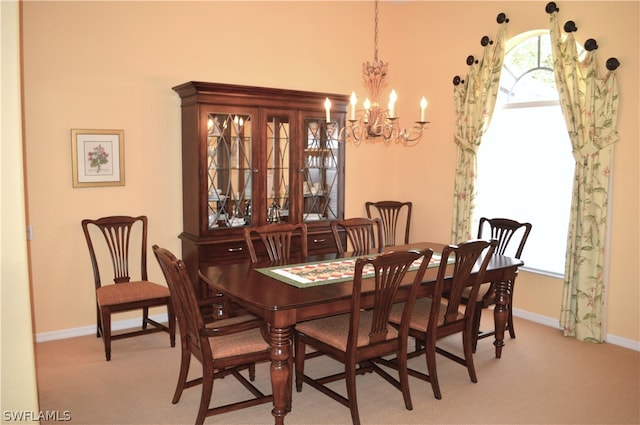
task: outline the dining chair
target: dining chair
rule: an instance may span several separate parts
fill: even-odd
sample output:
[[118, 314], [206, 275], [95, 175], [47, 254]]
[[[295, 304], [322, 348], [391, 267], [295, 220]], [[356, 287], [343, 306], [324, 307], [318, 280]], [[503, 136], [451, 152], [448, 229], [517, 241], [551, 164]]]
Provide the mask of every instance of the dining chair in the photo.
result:
[[[350, 408], [353, 425], [360, 424], [356, 393], [356, 375], [370, 371], [376, 372], [402, 392], [406, 409], [412, 410], [412, 405], [406, 368], [399, 369], [399, 380], [397, 380], [370, 360], [378, 357], [396, 354], [399, 358], [405, 360], [401, 364], [406, 366], [408, 330], [408, 320], [411, 316], [418, 288], [422, 280], [433, 251], [429, 249], [421, 251], [398, 251], [381, 254], [374, 257], [361, 257], [356, 259], [350, 309], [350, 313], [342, 314], [298, 323], [294, 329], [295, 352], [295, 369], [296, 391], [301, 392], [303, 383], [307, 383], [331, 398]], [[344, 372], [320, 378], [313, 378], [304, 374], [306, 345], [308, 345], [344, 364]], [[405, 275], [413, 268], [418, 268], [413, 277], [400, 326], [398, 330], [389, 324], [389, 315], [401, 283], [406, 282]], [[346, 379], [347, 397], [342, 396], [325, 384], [341, 379]], [[365, 294], [373, 290], [373, 306], [364, 305]], [[413, 263], [420, 259], [422, 260], [418, 267]], [[373, 275], [373, 281], [364, 278]]]
[[[342, 220], [335, 220], [331, 222], [331, 228], [337, 248], [338, 253], [341, 254], [348, 250], [350, 245], [352, 251], [356, 254], [368, 254], [371, 249], [377, 249], [378, 253], [384, 252], [384, 237], [381, 218], [376, 218], [372, 219], [360, 217], [355, 217]], [[343, 243], [343, 239], [340, 235], [341, 230], [346, 234], [346, 247]]]
[[369, 218], [380, 217], [382, 220], [386, 246], [395, 246], [398, 242], [398, 237], [403, 237], [399, 243], [409, 244], [410, 227], [412, 211], [412, 202], [388, 201], [381, 201], [373, 202], [367, 201], [365, 205], [367, 216]]
[[[477, 377], [473, 361], [472, 342], [472, 323], [475, 305], [471, 303], [460, 312], [462, 290], [471, 282], [471, 295], [477, 295], [480, 284], [483, 280], [487, 266], [496, 248], [497, 242], [484, 240], [470, 240], [457, 245], [446, 246], [442, 252], [433, 296], [421, 298], [416, 301], [409, 323], [409, 333], [416, 341], [416, 350], [406, 355], [409, 359], [425, 354], [428, 374], [411, 369], [407, 369], [410, 375], [431, 383], [435, 399], [442, 399], [436, 367], [436, 352], [466, 367], [472, 382], [477, 383]], [[443, 338], [458, 333], [462, 333], [463, 357], [437, 346], [437, 341]], [[389, 319], [391, 323], [400, 328], [406, 323], [404, 302], [393, 306]], [[395, 360], [379, 360], [380, 363], [393, 367], [405, 368], [406, 359], [399, 357]], [[484, 258], [473, 276], [474, 267], [484, 252]], [[449, 298], [442, 300], [445, 289], [449, 294]], [[449, 265], [449, 258], [453, 258], [453, 267]]]
[[[248, 227], [244, 228], [244, 237], [250, 253], [251, 262], [258, 262], [260, 256], [267, 257], [271, 261], [287, 260], [291, 258], [292, 252], [293, 240], [295, 235], [299, 234], [300, 238], [299, 248], [301, 256], [306, 258], [308, 254], [307, 227], [304, 223], [295, 224], [283, 223], [275, 223], [254, 227]], [[264, 249], [261, 251], [257, 251], [252, 238], [253, 234], [257, 234], [262, 243]]]
[[[169, 333], [171, 347], [175, 347], [175, 318], [170, 298], [170, 293], [167, 287], [148, 280], [147, 267], [147, 216], [134, 217], [126, 216], [109, 216], [93, 220], [84, 218], [81, 223], [88, 248], [93, 271], [96, 300], [97, 326], [97, 337], [102, 337], [104, 344], [106, 360], [111, 361], [111, 342], [115, 340], [163, 331]], [[140, 329], [121, 332], [117, 334], [112, 333], [111, 320], [112, 314], [136, 310], [142, 310], [142, 323]], [[149, 307], [167, 307], [168, 324], [165, 325], [149, 317]], [[113, 285], [103, 281], [100, 271], [100, 265], [107, 269], [110, 262], [113, 273]], [[140, 266], [137, 270], [133, 265], [139, 254]], [[134, 273], [130, 273], [130, 264], [138, 279], [131, 279]]]
[[[266, 340], [266, 324], [253, 316], [240, 316], [218, 320], [208, 324], [204, 323], [195, 292], [184, 263], [167, 250], [154, 244], [152, 249], [159, 263], [168, 285], [180, 329], [181, 357], [179, 376], [172, 402], [174, 404], [178, 403], [185, 388], [201, 385], [202, 389], [195, 425], [202, 425], [206, 417], [274, 401], [272, 395], [266, 395], [250, 381], [255, 381], [255, 363], [270, 360], [270, 347]], [[210, 407], [215, 380], [229, 375], [234, 377], [254, 396], [245, 400], [232, 402], [215, 408]], [[202, 364], [202, 376], [188, 380], [190, 361], [193, 356]], [[249, 379], [240, 373], [245, 370], [249, 370]]]
[[[308, 255], [307, 227], [305, 223], [294, 224], [286, 223], [273, 223], [251, 228], [248, 227], [243, 230], [244, 237], [250, 253], [251, 262], [256, 263], [262, 258], [268, 258], [269, 261], [285, 261], [290, 259], [294, 252], [293, 241], [295, 235], [299, 234], [300, 244], [299, 242], [300, 254], [305, 259]], [[251, 314], [241, 306], [231, 302], [227, 307], [237, 315]], [[252, 238], [253, 234], [257, 234], [262, 243], [263, 251], [257, 251]], [[288, 386], [288, 393], [287, 397], [291, 400], [291, 382]], [[293, 360], [291, 357], [288, 361], [292, 370]], [[318, 356], [321, 354], [316, 352], [308, 356]]]
[[[496, 250], [497, 255], [508, 255], [520, 259], [532, 227], [532, 223], [522, 223], [508, 218], [489, 218], [481, 217], [479, 223], [478, 238], [490, 238], [499, 240]], [[475, 352], [478, 340], [495, 335], [495, 330], [481, 332], [480, 327], [482, 310], [487, 308], [496, 303], [496, 294], [495, 290], [496, 282], [482, 283], [476, 298], [471, 297], [469, 288], [466, 288], [462, 295], [462, 303], [466, 304], [471, 300], [476, 299], [476, 304], [474, 320], [474, 332], [473, 351]], [[507, 282], [511, 301], [508, 307], [508, 316], [506, 328], [509, 332], [511, 338], [516, 338], [513, 322], [512, 305], [515, 280]]]

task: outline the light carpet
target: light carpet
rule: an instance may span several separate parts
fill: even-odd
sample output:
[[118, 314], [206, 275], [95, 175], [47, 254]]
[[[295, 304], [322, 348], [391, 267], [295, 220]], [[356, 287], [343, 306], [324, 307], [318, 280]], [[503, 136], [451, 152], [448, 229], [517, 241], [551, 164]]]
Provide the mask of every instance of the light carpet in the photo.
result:
[[[479, 382], [472, 384], [465, 368], [441, 356], [437, 357], [442, 400], [435, 400], [429, 383], [410, 378], [411, 392], [414, 410], [406, 411], [401, 394], [375, 373], [357, 377], [358, 402], [362, 424], [640, 424], [640, 353], [614, 345], [584, 343], [562, 336], [561, 331], [515, 317], [516, 339], [507, 338], [501, 359], [496, 359], [491, 339], [481, 340], [474, 358]], [[200, 387], [186, 389], [179, 404], [171, 404], [178, 373], [180, 347], [170, 348], [168, 335], [161, 333], [113, 342], [111, 362], [105, 361], [102, 341], [93, 335], [36, 344], [36, 354], [40, 410], [69, 412], [72, 424], [194, 424], [200, 397]], [[285, 418], [285, 424], [351, 424], [349, 409], [306, 385], [300, 393], [293, 391], [293, 409]], [[207, 418], [204, 424], [274, 424], [271, 403]], [[247, 396], [246, 390], [230, 377], [214, 382], [214, 405]], [[312, 376], [340, 369], [341, 365], [324, 356], [307, 361], [306, 372]], [[257, 369], [257, 384], [270, 394], [269, 364], [260, 364]], [[410, 361], [410, 367], [426, 371], [425, 358], [421, 357]], [[460, 336], [445, 340], [446, 348], [453, 350], [461, 346]], [[194, 376], [201, 371], [200, 365], [194, 358], [191, 368]], [[345, 394], [345, 383], [341, 381], [331, 384]], [[483, 316], [483, 327], [490, 326], [491, 313]]]

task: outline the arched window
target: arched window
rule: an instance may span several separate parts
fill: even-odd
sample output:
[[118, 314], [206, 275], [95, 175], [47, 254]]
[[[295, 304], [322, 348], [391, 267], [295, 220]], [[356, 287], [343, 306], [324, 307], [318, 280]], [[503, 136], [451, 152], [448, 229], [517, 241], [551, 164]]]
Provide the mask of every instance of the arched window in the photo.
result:
[[563, 276], [574, 170], [574, 161], [571, 151], [571, 145], [559, 102], [552, 65], [551, 43], [548, 30], [523, 34], [511, 40], [507, 46], [500, 82], [500, 90], [490, 126], [479, 148], [478, 157], [477, 195], [474, 216], [475, 223], [481, 216], [510, 218], [522, 222], [532, 222], [533, 228], [522, 256], [526, 269], [556, 276]]

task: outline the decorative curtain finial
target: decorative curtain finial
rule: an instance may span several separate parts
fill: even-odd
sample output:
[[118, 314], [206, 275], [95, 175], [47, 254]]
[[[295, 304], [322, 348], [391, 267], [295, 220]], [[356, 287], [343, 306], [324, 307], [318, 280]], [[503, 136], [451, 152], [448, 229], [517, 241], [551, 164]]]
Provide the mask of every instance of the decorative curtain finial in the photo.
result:
[[620, 63], [617, 58], [613, 57], [610, 57], [606, 62], [606, 66], [607, 70], [612, 71], [616, 70], [620, 65]]
[[568, 33], [576, 32], [578, 29], [575, 24], [575, 22], [570, 20], [571, 21], [567, 21], [564, 26], [564, 30], [567, 34]]
[[585, 49], [585, 50], [590, 51], [597, 50], [598, 48], [598, 46], [596, 40], [592, 38], [591, 38], [587, 40], [586, 40], [584, 45]]
[[555, 12], [558, 12], [560, 9], [557, 7], [555, 2], [550, 2], [546, 5], [545, 9], [546, 13], [551, 14]]

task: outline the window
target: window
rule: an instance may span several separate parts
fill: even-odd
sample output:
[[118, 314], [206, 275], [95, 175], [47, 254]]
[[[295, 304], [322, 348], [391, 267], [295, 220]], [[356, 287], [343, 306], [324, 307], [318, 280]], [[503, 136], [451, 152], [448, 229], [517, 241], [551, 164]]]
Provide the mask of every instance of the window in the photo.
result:
[[567, 230], [569, 223], [574, 164], [571, 146], [558, 98], [552, 65], [550, 34], [546, 31], [522, 35], [507, 51], [501, 75], [500, 90], [492, 120], [478, 151], [478, 170], [476, 207], [474, 213], [475, 228], [481, 216], [510, 218], [522, 222], [532, 222], [533, 228], [522, 256], [526, 269], [556, 276], [564, 275]]

